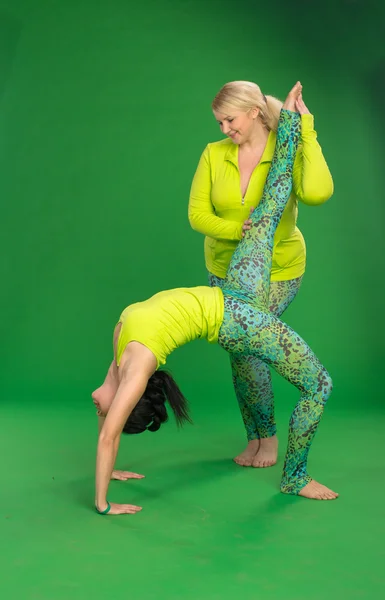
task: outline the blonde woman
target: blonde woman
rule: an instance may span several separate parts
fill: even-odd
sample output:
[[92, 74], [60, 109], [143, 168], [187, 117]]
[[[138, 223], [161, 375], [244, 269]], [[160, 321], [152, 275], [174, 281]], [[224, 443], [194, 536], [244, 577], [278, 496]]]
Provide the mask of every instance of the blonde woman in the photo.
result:
[[[249, 215], [260, 201], [275, 149], [278, 121], [282, 103], [274, 97], [264, 95], [257, 84], [246, 81], [236, 81], [225, 84], [215, 97], [212, 104], [213, 113], [226, 139], [208, 144], [203, 152], [192, 183], [189, 204], [189, 220], [193, 229], [205, 235], [204, 250], [210, 286], [222, 287], [232, 255], [250, 225]], [[296, 106], [301, 114], [301, 137], [293, 168], [292, 192], [275, 234], [268, 305], [269, 310], [279, 318], [297, 295], [305, 272], [306, 252], [304, 238], [296, 225], [299, 201], [310, 206], [320, 205], [328, 200], [333, 192], [333, 182], [314, 129], [314, 119], [299, 95]], [[276, 464], [278, 448], [274, 410], [274, 399], [269, 366], [257, 357], [232, 353], [230, 357], [234, 387], [246, 430], [248, 443], [246, 449], [233, 460], [241, 466], [268, 467]]]

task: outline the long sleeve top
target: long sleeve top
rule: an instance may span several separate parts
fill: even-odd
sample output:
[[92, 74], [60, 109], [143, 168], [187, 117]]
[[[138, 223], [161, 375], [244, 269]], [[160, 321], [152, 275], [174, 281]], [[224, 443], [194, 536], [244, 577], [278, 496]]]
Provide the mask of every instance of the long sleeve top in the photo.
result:
[[[209, 272], [221, 278], [225, 277], [233, 253], [242, 236], [242, 225], [249, 215], [251, 207], [256, 207], [260, 201], [273, 156], [276, 142], [276, 132], [270, 131], [266, 146], [260, 161], [252, 173], [245, 197], [242, 199], [238, 161], [238, 147], [230, 138], [208, 144], [201, 157], [191, 187], [188, 214], [190, 223], [193, 229], [205, 235], [204, 249], [206, 266]], [[313, 115], [306, 114], [301, 116], [301, 141], [297, 153], [293, 170], [293, 189], [275, 235], [271, 276], [271, 280], [276, 281], [294, 279], [304, 274], [306, 263], [306, 248], [304, 238], [296, 225], [298, 213], [298, 201], [314, 206], [326, 202], [333, 193], [333, 180], [317, 139]]]

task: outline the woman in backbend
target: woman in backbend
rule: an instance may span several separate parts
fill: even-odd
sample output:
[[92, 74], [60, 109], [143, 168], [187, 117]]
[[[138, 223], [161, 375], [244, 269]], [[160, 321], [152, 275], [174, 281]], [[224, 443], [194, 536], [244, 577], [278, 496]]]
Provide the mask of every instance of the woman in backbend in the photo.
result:
[[300, 117], [296, 110], [302, 87], [298, 82], [289, 94], [280, 114], [275, 152], [261, 201], [250, 217], [250, 228], [234, 252], [223, 287], [207, 287], [183, 288], [161, 292], [148, 300], [131, 305], [124, 310], [114, 331], [114, 358], [103, 385], [92, 394], [101, 421], [97, 452], [95, 506], [100, 514], [120, 514], [137, 512], [141, 507], [109, 503], [107, 496], [110, 477], [127, 479], [131, 475], [113, 470], [122, 431], [129, 433], [139, 433], [147, 429], [155, 431], [167, 417], [165, 399], [169, 401], [179, 423], [189, 419], [186, 400], [170, 376], [157, 369], [165, 363], [168, 355], [180, 346], [197, 338], [205, 338], [212, 343], [218, 342], [228, 353], [240, 356], [256, 356], [274, 369], [299, 389], [301, 394], [290, 420], [288, 446], [280, 488], [282, 492], [314, 499], [335, 499], [336, 493], [312, 479], [307, 472], [307, 456], [326, 403], [332, 389], [331, 378], [312, 351], [296, 332], [283, 323], [268, 310], [269, 287], [274, 235], [291, 192], [293, 164], [300, 134]]
[[[279, 115], [282, 103], [272, 96], [264, 96], [257, 84], [246, 81], [234, 81], [223, 86], [212, 103], [214, 115], [227, 139], [209, 144], [203, 153], [192, 183], [189, 206], [189, 217], [192, 228], [205, 235], [205, 260], [209, 275], [209, 285], [223, 287], [232, 254], [250, 225], [248, 218], [251, 207], [258, 206], [274, 152]], [[314, 130], [314, 119], [299, 96], [297, 106], [301, 113], [301, 139], [294, 163], [291, 194], [275, 234], [268, 307], [275, 316], [281, 317], [298, 293], [305, 269], [306, 260], [304, 239], [296, 224], [299, 201], [312, 206], [325, 202], [333, 193], [333, 182]], [[274, 400], [270, 370], [267, 364], [255, 355], [244, 356], [230, 354], [233, 382], [246, 431], [248, 446], [233, 460], [243, 466], [268, 467], [276, 463], [278, 444], [274, 411]]]

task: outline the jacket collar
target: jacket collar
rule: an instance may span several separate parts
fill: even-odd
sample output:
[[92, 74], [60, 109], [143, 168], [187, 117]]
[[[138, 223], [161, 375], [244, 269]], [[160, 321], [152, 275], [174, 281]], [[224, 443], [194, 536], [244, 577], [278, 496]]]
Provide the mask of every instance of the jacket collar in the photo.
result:
[[[276, 132], [270, 131], [266, 145], [259, 164], [266, 163], [271, 163], [274, 153], [276, 142]], [[225, 155], [225, 159], [233, 164], [238, 168], [238, 156], [239, 146], [231, 142], [227, 150]]]

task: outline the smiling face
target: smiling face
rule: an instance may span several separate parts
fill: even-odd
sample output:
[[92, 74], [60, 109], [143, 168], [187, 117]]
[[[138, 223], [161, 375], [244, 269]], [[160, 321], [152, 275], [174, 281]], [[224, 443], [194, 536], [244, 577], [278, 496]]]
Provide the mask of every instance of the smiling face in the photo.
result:
[[97, 416], [104, 417], [105, 417], [108, 411], [109, 407], [108, 408], [105, 406], [102, 407], [100, 403], [94, 396], [95, 392], [92, 395], [93, 399], [93, 403], [96, 409], [96, 412]]
[[246, 112], [234, 109], [229, 112], [221, 112], [214, 110], [214, 116], [218, 123], [223, 134], [231, 138], [235, 144], [241, 144], [247, 142], [250, 138], [255, 128], [256, 121], [259, 111], [256, 107]]
[[108, 385], [104, 384], [104, 385], [95, 390], [92, 394], [92, 400], [95, 407], [97, 416], [102, 417], [106, 416], [110, 408], [115, 394], [117, 389], [117, 386]]

